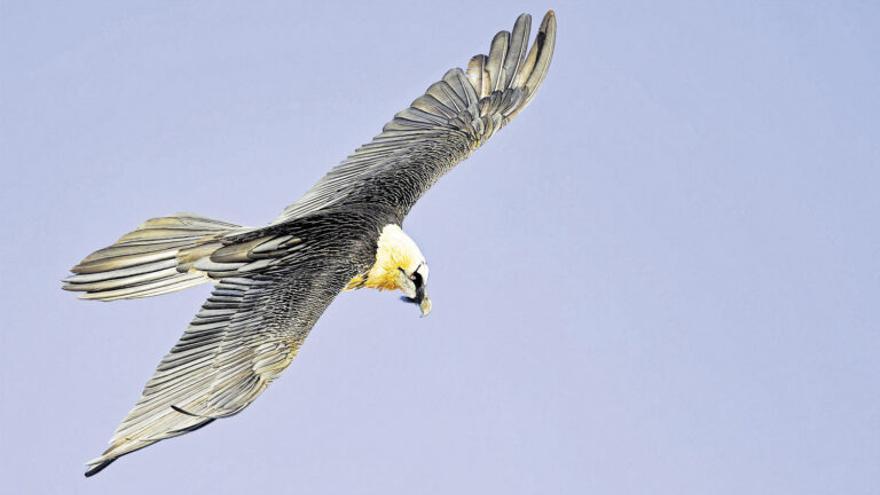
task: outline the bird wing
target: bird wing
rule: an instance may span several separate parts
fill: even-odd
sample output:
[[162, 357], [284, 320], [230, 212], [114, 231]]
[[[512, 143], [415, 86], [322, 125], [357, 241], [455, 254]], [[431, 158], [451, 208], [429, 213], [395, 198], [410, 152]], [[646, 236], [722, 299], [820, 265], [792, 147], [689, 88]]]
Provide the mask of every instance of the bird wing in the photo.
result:
[[405, 214], [415, 202], [440, 176], [466, 157], [506, 124], [531, 101], [547, 73], [554, 49], [556, 30], [555, 14], [550, 10], [543, 19], [536, 37], [527, 53], [532, 18], [526, 14], [519, 15], [511, 32], [501, 31], [493, 38], [488, 55], [476, 55], [470, 61], [466, 70], [455, 68], [446, 72], [442, 79], [428, 88], [425, 94], [413, 101], [410, 107], [398, 113], [371, 142], [359, 148], [343, 162], [334, 168], [297, 201], [286, 208], [274, 223], [283, 223], [342, 202], [353, 203], [387, 202]]
[[[202, 427], [219, 418], [235, 414], [247, 406], [290, 364], [313, 325], [353, 274], [347, 262], [305, 257], [295, 262], [255, 268], [254, 245], [266, 247], [266, 241], [251, 240], [228, 248], [224, 254], [224, 271], [215, 271], [212, 276], [219, 277], [218, 283], [179, 341], [162, 360], [134, 408], [120, 424], [102, 456], [89, 462], [88, 476], [95, 474], [119, 457], [167, 438], [178, 436]], [[274, 259], [281, 260], [294, 255], [276, 252]], [[272, 242], [276, 248], [285, 245], [276, 239]]]

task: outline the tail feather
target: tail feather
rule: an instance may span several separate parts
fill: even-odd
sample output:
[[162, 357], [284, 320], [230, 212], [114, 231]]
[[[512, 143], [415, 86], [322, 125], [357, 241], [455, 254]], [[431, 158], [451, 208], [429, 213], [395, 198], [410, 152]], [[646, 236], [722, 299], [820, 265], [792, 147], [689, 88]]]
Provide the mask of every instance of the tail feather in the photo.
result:
[[64, 280], [63, 289], [82, 293], [80, 298], [109, 301], [113, 300], [154, 296], [198, 285], [209, 280], [205, 273], [194, 269], [195, 262], [207, 256], [222, 246], [220, 239], [227, 235], [242, 230], [240, 226], [187, 213], [181, 213], [173, 216], [150, 219], [135, 230], [122, 236], [115, 244], [92, 253], [71, 269], [73, 275]]

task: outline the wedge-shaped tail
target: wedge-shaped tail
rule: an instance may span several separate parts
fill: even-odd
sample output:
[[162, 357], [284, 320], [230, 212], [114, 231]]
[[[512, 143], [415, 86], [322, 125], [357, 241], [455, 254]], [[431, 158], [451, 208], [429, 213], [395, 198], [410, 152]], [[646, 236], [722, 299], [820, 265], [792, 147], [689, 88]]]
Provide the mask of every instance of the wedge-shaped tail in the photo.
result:
[[206, 273], [193, 267], [197, 261], [209, 256], [224, 245], [219, 241], [224, 237], [244, 230], [240, 226], [187, 213], [180, 213], [173, 216], [150, 219], [135, 230], [126, 234], [111, 246], [95, 251], [70, 270], [74, 275], [64, 280], [63, 289], [81, 292], [81, 298], [107, 301], [155, 296], [195, 286], [210, 280]]

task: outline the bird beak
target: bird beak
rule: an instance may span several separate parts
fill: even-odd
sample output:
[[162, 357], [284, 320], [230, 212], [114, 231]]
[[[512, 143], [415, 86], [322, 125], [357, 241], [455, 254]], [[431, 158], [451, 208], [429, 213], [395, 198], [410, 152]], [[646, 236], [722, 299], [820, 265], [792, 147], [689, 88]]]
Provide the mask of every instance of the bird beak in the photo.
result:
[[400, 298], [406, 302], [417, 304], [420, 309], [422, 318], [426, 316], [431, 312], [432, 306], [431, 299], [427, 296], [425, 286], [421, 285], [417, 287], [409, 278], [401, 268], [397, 282], [398, 286], [405, 295]]
[[431, 311], [432, 305], [431, 301], [428, 296], [423, 294], [422, 300], [418, 301], [421, 313], [421, 317], [426, 317]]
[[432, 308], [432, 304], [430, 299], [427, 295], [425, 288], [425, 286], [419, 286], [416, 291], [415, 297], [410, 299], [412, 303], [418, 304], [421, 312], [421, 317], [426, 317], [430, 312]]

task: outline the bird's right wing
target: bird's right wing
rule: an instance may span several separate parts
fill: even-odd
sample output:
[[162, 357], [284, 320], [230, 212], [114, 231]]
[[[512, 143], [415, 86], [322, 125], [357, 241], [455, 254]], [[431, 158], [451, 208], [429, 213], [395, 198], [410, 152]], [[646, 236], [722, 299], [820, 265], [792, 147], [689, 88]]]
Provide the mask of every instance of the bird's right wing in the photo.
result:
[[256, 240], [249, 243], [227, 249], [225, 259], [238, 256], [237, 269], [227, 266], [212, 293], [171, 351], [163, 358], [135, 406], [118, 427], [111, 440], [109, 448], [99, 457], [89, 462], [88, 476], [95, 474], [119, 457], [165, 439], [181, 435], [202, 427], [217, 419], [235, 414], [247, 406], [290, 364], [313, 325], [352, 275], [346, 262], [323, 259], [300, 261], [292, 265], [256, 266], [244, 259], [258, 242], [265, 246], [265, 241]]
[[298, 200], [286, 208], [273, 223], [283, 223], [342, 202], [366, 204], [383, 201], [399, 211], [407, 212], [415, 202], [440, 176], [466, 157], [528, 105], [547, 74], [555, 45], [556, 27], [555, 14], [551, 11], [545, 15], [532, 46], [528, 49], [531, 17], [525, 13], [519, 16], [511, 32], [501, 31], [493, 38], [488, 55], [476, 55], [470, 61], [465, 71], [459, 68], [449, 70], [440, 81], [430, 86], [426, 92], [384, 126], [382, 133], [334, 168]]

